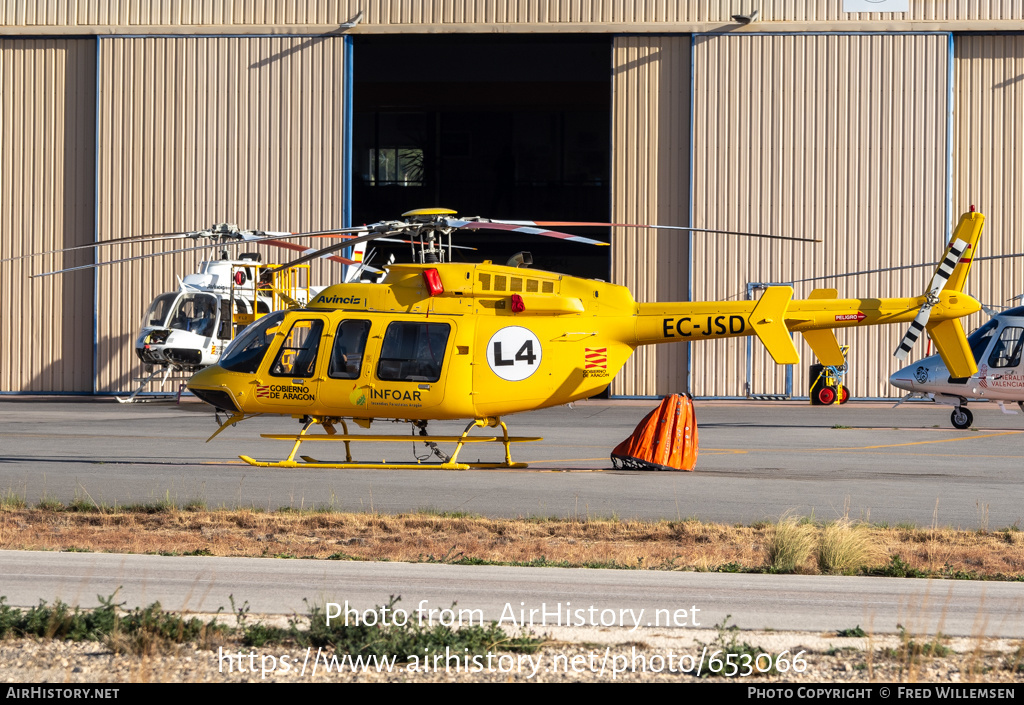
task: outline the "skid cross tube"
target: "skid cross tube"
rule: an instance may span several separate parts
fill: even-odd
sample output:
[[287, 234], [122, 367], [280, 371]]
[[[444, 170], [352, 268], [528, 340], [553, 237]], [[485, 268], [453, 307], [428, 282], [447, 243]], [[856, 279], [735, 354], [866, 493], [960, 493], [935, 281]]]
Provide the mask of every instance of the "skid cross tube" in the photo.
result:
[[[527, 463], [512, 462], [510, 447], [512, 442], [531, 442], [544, 440], [540, 437], [518, 437], [509, 435], [506, 424], [498, 418], [473, 419], [460, 436], [407, 436], [385, 435], [350, 435], [344, 419], [330, 418], [324, 419], [310, 418], [298, 434], [260, 434], [263, 438], [294, 441], [287, 459], [280, 461], [259, 461], [244, 455], [238, 456], [248, 464], [261, 467], [286, 467], [291, 468], [306, 467], [347, 469], [352, 468], [409, 469], [442, 469], [455, 470], [504, 468], [509, 469], [527, 468]], [[455, 443], [456, 447], [450, 457], [444, 462], [390, 463], [385, 460], [378, 462], [358, 462], [352, 460], [349, 444], [354, 441], [385, 442], [410, 442]], [[505, 460], [500, 463], [468, 462], [458, 463], [457, 458], [465, 443], [482, 443], [501, 442], [504, 448]], [[345, 443], [347, 459], [343, 462], [321, 461], [306, 455], [299, 455], [301, 462], [296, 460], [300, 445], [308, 441], [340, 441]], [[501, 435], [470, 437], [468, 432], [477, 427], [501, 427]], [[321, 424], [327, 433], [314, 435], [307, 433], [314, 424]], [[342, 423], [343, 433], [338, 435], [334, 427], [335, 422]]]

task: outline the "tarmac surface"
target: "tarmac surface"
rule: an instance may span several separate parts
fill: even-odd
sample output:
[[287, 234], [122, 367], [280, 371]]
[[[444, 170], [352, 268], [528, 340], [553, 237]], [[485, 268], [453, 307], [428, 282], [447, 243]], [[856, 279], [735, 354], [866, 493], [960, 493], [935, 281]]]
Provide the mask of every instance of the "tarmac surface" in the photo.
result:
[[[506, 417], [512, 435], [545, 437], [541, 442], [513, 445], [513, 459], [531, 464], [526, 470], [478, 470], [292, 469], [252, 467], [237, 458], [241, 453], [262, 459], [284, 459], [291, 444], [259, 437], [261, 433], [296, 433], [300, 425], [288, 416], [250, 419], [204, 443], [216, 427], [209, 407], [194, 400], [121, 405], [111, 398], [0, 397], [0, 494], [22, 497], [32, 505], [47, 497], [67, 503], [77, 497], [105, 505], [204, 502], [208, 507], [313, 508], [394, 513], [422, 510], [462, 512], [499, 517], [602, 517], [700, 520], [749, 524], [789, 513], [824, 520], [846, 516], [878, 523], [996, 529], [1024, 524], [1024, 466], [1021, 462], [1024, 415], [1004, 415], [992, 404], [972, 405], [976, 426], [968, 431], [951, 428], [948, 408], [926, 403], [851, 402], [844, 406], [814, 407], [805, 402], [696, 401], [700, 453], [695, 473], [612, 470], [609, 453], [657, 403], [653, 400], [588, 402]], [[414, 462], [413, 451], [425, 455], [423, 444], [352, 444], [357, 459]], [[466, 446], [460, 460], [500, 461], [502, 449], [497, 443]], [[342, 444], [308, 444], [300, 452], [341, 459]], [[432, 435], [459, 434], [463, 422], [430, 422]], [[407, 424], [375, 423], [370, 432], [409, 434]]]

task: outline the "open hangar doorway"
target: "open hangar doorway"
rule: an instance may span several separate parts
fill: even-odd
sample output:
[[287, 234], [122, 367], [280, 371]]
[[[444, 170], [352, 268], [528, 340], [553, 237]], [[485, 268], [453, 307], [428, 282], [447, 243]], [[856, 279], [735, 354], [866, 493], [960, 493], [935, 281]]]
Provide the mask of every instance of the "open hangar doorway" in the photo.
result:
[[[610, 36], [520, 35], [450, 35], [354, 36], [352, 222], [358, 224], [396, 218], [414, 208], [441, 207], [457, 210], [460, 215], [503, 219], [607, 222], [610, 218], [611, 116]], [[609, 249], [563, 242], [550, 238], [489, 231], [465, 233], [454, 242], [479, 249], [456, 251], [455, 260], [504, 262], [519, 250], [532, 252], [535, 268], [606, 280], [610, 270]], [[409, 261], [408, 246], [374, 243], [378, 251], [370, 265], [380, 265], [392, 251], [399, 263]], [[608, 228], [574, 229], [573, 233], [609, 241]]]

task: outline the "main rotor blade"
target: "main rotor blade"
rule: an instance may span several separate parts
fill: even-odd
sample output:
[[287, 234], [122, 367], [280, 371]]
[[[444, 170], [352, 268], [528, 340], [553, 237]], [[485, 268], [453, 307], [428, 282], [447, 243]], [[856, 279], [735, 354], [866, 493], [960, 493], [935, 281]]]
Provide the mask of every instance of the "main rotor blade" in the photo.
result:
[[[0, 260], [2, 262], [18, 260], [38, 256], [117, 245], [142, 243], [185, 238], [196, 239], [205, 233], [209, 233], [212, 238], [216, 234], [212, 229], [186, 232], [151, 234], [120, 237], [64, 248], [27, 254]], [[361, 232], [366, 228], [349, 228], [299, 233], [270, 231], [234, 231], [242, 240], [258, 242], [271, 237], [277, 238], [326, 237], [332, 234], [339, 234], [347, 232]], [[153, 253], [154, 257], [161, 253]]]
[[[209, 243], [195, 247], [181, 248], [156, 253], [152, 253], [74, 267], [31, 275], [32, 279], [51, 275], [96, 268], [109, 265], [142, 259], [192, 251], [214, 247], [220, 247], [237, 246], [245, 244], [258, 244], [281, 239], [282, 236], [295, 237], [308, 236], [312, 233], [302, 233], [260, 237], [220, 243]], [[342, 249], [354, 241], [346, 241], [339, 244], [335, 249]], [[339, 257], [345, 264], [355, 264], [354, 261]], [[329, 231], [318, 231], [312, 234], [324, 234], [337, 231], [331, 230]], [[315, 255], [308, 259], [316, 259]]]
[[18, 260], [33, 257], [99, 247], [110, 245], [123, 244], [133, 241], [140, 243], [150, 241], [154, 242], [164, 240], [173, 239], [189, 236], [185, 233], [178, 233], [174, 234], [166, 233], [164, 234], [144, 235], [121, 237], [89, 244], [75, 246], [47, 251], [38, 252], [2, 259], [0, 262], [4, 262]]
[[[308, 248], [296, 243], [286, 242], [278, 240], [268, 240], [265, 244], [272, 245], [293, 251], [297, 251], [303, 254], [317, 253], [319, 251], [314, 248]], [[320, 258], [351, 265], [359, 265], [368, 271], [380, 274], [380, 270], [370, 267], [349, 259], [335, 255], [327, 254], [321, 254]]]
[[609, 246], [610, 243], [542, 228], [528, 226], [512, 222], [488, 221], [467, 221], [451, 219], [443, 219], [442, 223], [449, 227], [461, 229], [484, 229], [497, 230], [552, 237], [578, 243], [602, 246]]
[[[405, 244], [417, 244], [410, 240], [406, 240], [393, 238], [382, 237], [374, 241], [377, 242], [396, 243]], [[476, 251], [478, 248], [469, 246], [455, 245], [453, 244], [449, 246], [453, 249], [459, 249]], [[332, 235], [316, 235], [312, 237], [323, 238], [328, 238], [335, 237]], [[337, 237], [349, 238], [354, 237], [350, 235], [341, 235]], [[359, 232], [366, 232], [366, 228], [364, 227], [359, 230]], [[446, 248], [450, 245], [444, 244]]]
[[[383, 223], [372, 226], [364, 226], [358, 230], [352, 229], [357, 232], [364, 232], [371, 228], [378, 227], [383, 228], [378, 232], [373, 232], [334, 244], [314, 251], [285, 264], [275, 267], [270, 271], [279, 271], [300, 265], [323, 256], [363, 242], [367, 242], [398, 233], [405, 229], [413, 226], [408, 224], [396, 223]], [[356, 264], [354, 261], [349, 264]]]
[[681, 226], [615, 223], [589, 222], [559, 221], [525, 221], [503, 220], [492, 220], [492, 222], [526, 225], [562, 227], [577, 226], [584, 227], [623, 227], [653, 229], [661, 229], [711, 233], [736, 235], [770, 239], [774, 239], [807, 242], [821, 242], [820, 239], [803, 238], [787, 236], [770, 235], [726, 230]]
[[[793, 280], [789, 283], [799, 283], [839, 278], [843, 278], [862, 275], [928, 267], [936, 267], [938, 262], [925, 263], [915, 264], [845, 273], [819, 276], [801, 279]], [[991, 260], [1007, 259], [1024, 257], [1024, 253], [1017, 254], [997, 255], [990, 256], [976, 257], [972, 258], [972, 262]]]

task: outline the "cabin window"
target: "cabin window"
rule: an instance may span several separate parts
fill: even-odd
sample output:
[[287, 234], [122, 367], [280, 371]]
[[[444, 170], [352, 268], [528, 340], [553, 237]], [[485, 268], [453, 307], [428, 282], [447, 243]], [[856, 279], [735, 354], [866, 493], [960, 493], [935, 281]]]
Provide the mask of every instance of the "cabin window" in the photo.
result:
[[440, 377], [451, 326], [446, 323], [393, 322], [388, 327], [384, 337], [377, 373], [379, 379], [386, 381], [436, 382]]
[[370, 327], [370, 322], [365, 320], [345, 320], [339, 324], [335, 335], [328, 375], [332, 378], [345, 379], [357, 379], [361, 372], [361, 365]]
[[[218, 327], [218, 338], [225, 340], [229, 340], [233, 337], [239, 335], [246, 326], [241, 323], [235, 323], [232, 330], [233, 317], [231, 311], [229, 299], [221, 299], [220, 324]], [[235, 301], [235, 314], [247, 314], [250, 312], [248, 308], [248, 302], [238, 297]]]
[[143, 317], [141, 328], [159, 326], [163, 326], [166, 317], [179, 293], [166, 293], [159, 296], [154, 300]]
[[975, 362], [980, 364], [983, 355], [987, 348], [997, 326], [996, 321], [992, 320], [987, 323], [970, 334], [968, 340]]
[[226, 348], [220, 360], [220, 366], [229, 371], [245, 373], [253, 373], [257, 372], [268, 349], [285, 315], [284, 310], [261, 318], [251, 325]]
[[989, 368], [996, 368], [1017, 367], [1021, 362], [1022, 335], [1024, 328], [1007, 326], [1003, 330], [989, 358]]
[[307, 378], [313, 377], [323, 325], [321, 320], [298, 320], [292, 326], [279, 351], [276, 359], [270, 370], [270, 375], [278, 377]]
[[212, 337], [216, 329], [218, 318], [218, 312], [220, 307], [218, 297], [209, 294], [197, 293], [185, 293], [178, 298], [168, 320], [167, 327], [173, 329], [191, 332], [204, 337]]

